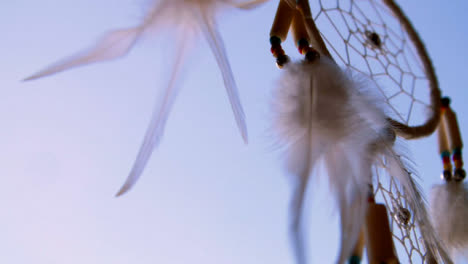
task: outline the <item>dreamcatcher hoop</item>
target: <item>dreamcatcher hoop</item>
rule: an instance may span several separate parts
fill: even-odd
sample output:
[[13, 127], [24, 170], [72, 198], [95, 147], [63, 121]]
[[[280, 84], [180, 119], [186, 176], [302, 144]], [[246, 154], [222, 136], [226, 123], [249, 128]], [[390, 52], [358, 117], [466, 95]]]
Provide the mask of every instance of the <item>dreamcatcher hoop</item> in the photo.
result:
[[[429, 82], [430, 103], [431, 113], [424, 123], [420, 125], [412, 126], [394, 119], [389, 117], [389, 120], [398, 136], [400, 136], [406, 139], [414, 139], [428, 136], [432, 134], [436, 129], [440, 119], [440, 102], [441, 94], [435, 72], [427, 51], [421, 39], [409, 20], [400, 7], [392, 0], [383, 0], [384, 4], [392, 11], [393, 15], [397, 18], [411, 40], [422, 63], [424, 70], [424, 72]], [[312, 44], [320, 53], [333, 59], [323, 39], [324, 34], [318, 29], [313, 18], [308, 1], [302, 1], [297, 7], [302, 13], [305, 19], [307, 30], [311, 39]]]

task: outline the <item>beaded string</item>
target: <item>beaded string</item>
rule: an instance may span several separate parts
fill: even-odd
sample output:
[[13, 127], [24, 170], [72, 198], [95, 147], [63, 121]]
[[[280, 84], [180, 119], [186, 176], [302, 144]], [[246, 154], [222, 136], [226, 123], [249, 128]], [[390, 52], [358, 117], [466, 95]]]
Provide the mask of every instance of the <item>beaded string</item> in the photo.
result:
[[300, 54], [305, 55], [306, 61], [313, 62], [321, 56], [319, 54], [314, 48], [310, 47], [310, 40], [308, 32], [306, 26], [304, 16], [298, 9], [296, 9], [293, 17], [291, 26], [293, 38], [296, 46]]
[[292, 30], [292, 34], [297, 48], [300, 54], [305, 55], [306, 61], [312, 62], [321, 57], [320, 55], [314, 48], [310, 47], [308, 34], [303, 14], [297, 9], [292, 8], [285, 0], [280, 0], [270, 34], [271, 53], [276, 59], [276, 63], [279, 68], [281, 68], [291, 60], [289, 58], [285, 53], [281, 45], [282, 42], [286, 40], [290, 27]]
[[309, 43], [305, 38], [301, 39], [297, 42], [298, 50], [300, 54], [305, 55], [305, 59], [310, 62], [312, 62], [320, 58], [320, 55], [317, 50], [309, 46]]
[[[451, 150], [453, 164], [455, 168], [454, 167], [453, 174], [453, 180], [458, 181], [462, 181], [466, 177], [466, 173], [463, 168], [463, 164], [462, 153], [463, 144], [460, 131], [458, 124], [457, 118], [455, 113], [450, 107], [450, 100], [447, 96], [441, 99], [442, 109], [442, 113], [441, 126], [443, 126], [446, 132], [449, 145], [449, 150]], [[443, 157], [444, 167], [445, 172], [445, 162], [444, 158], [447, 159], [447, 154]], [[448, 156], [449, 161], [450, 163], [450, 156]], [[451, 167], [447, 168], [451, 170]]]
[[441, 119], [437, 130], [439, 147], [439, 151], [443, 165], [443, 172], [441, 178], [449, 182], [452, 178], [452, 166], [450, 158], [451, 154], [449, 145], [447, 132], [444, 124], [446, 119], [445, 114], [448, 107], [446, 100], [442, 99], [441, 102]]
[[285, 41], [294, 16], [295, 10], [284, 0], [280, 0], [270, 32], [270, 36], [271, 52], [276, 59], [276, 63], [279, 68], [281, 68], [289, 61], [289, 57], [285, 53], [281, 45], [282, 41]]
[[279, 68], [282, 68], [288, 61], [289, 63], [289, 58], [285, 53], [281, 45], [281, 40], [279, 37], [275, 36], [271, 36], [270, 39], [271, 48], [271, 52], [276, 59], [276, 63]]

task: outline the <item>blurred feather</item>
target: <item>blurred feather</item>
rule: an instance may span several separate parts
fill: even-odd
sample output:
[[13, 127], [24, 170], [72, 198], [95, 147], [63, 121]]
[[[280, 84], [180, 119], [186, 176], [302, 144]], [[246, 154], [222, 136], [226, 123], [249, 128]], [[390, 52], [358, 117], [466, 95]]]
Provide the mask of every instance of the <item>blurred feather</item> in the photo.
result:
[[107, 61], [121, 57], [127, 54], [135, 44], [142, 32], [142, 28], [137, 27], [135, 28], [124, 29], [112, 31], [106, 34], [98, 41], [94, 47], [67, 58], [40, 71], [24, 79], [24, 81], [34, 80], [61, 72], [73, 68], [97, 62], [102, 62]]
[[431, 214], [435, 229], [442, 240], [453, 254], [461, 253], [465, 253], [468, 248], [468, 226], [466, 222], [468, 218], [468, 183], [452, 181], [446, 181], [445, 183], [436, 185], [431, 189]]
[[[121, 57], [127, 54], [141, 37], [146, 33], [168, 25], [172, 28], [182, 27], [182, 31], [188, 35], [194, 32], [201, 31], [208, 42], [221, 72], [238, 128], [245, 143], [249, 142], [245, 121], [245, 117], [232, 71], [229, 63], [221, 36], [218, 31], [215, 21], [215, 17], [222, 8], [233, 7], [244, 9], [251, 9], [267, 1], [265, 0], [237, 1], [233, 0], [165, 0], [163, 1], [152, 1], [147, 13], [140, 25], [132, 28], [115, 30], [105, 34], [94, 46], [50, 66], [24, 79], [26, 81], [33, 80], [51, 75], [77, 67], [83, 66], [88, 64], [107, 61]], [[172, 79], [166, 91], [167, 101], [162, 103], [161, 108], [156, 109], [134, 166], [123, 187], [118, 193], [119, 196], [130, 189], [139, 177], [145, 166], [154, 147], [158, 145], [164, 129], [164, 125], [175, 97], [174, 83], [176, 79]], [[182, 58], [179, 53], [174, 71], [180, 67]], [[172, 73], [173, 78], [177, 77], [177, 72]]]
[[123, 185], [116, 195], [117, 197], [122, 195], [132, 188], [135, 183], [137, 182], [143, 171], [154, 149], [159, 145], [167, 119], [176, 97], [178, 90], [178, 77], [181, 71], [182, 63], [187, 51], [187, 45], [185, 45], [185, 41], [178, 41], [179, 44], [177, 56], [173, 66], [172, 74], [164, 95], [160, 103], [156, 104], [153, 113], [151, 120], [146, 132], [144, 139], [130, 173]]

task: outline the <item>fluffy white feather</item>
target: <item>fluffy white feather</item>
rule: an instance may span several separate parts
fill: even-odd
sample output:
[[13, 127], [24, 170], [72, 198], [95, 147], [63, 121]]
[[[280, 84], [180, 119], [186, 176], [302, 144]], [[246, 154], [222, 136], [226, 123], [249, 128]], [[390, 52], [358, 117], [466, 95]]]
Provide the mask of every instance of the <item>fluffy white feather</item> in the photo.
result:
[[336, 199], [341, 217], [341, 242], [337, 263], [344, 263], [350, 255], [357, 240], [365, 217], [369, 187], [372, 181], [372, 167], [378, 164], [385, 163], [389, 174], [397, 180], [417, 217], [417, 220], [429, 249], [436, 256], [441, 256], [447, 263], [451, 263], [436, 238], [429, 221], [422, 196], [398, 154], [393, 149], [394, 136], [379, 99], [369, 93], [370, 83], [362, 77], [356, 77], [341, 69], [325, 56], [314, 62], [290, 63], [284, 67], [284, 72], [277, 91], [274, 106], [275, 115], [274, 126], [279, 136], [280, 143], [286, 154], [286, 164], [288, 172], [294, 177], [294, 192], [291, 207], [291, 232], [297, 263], [302, 264], [307, 263], [304, 248], [302, 214], [307, 184], [314, 175], [313, 170], [321, 161], [326, 166], [331, 189], [331, 195]]
[[336, 198], [340, 212], [342, 237], [338, 263], [343, 263], [349, 256], [358, 237], [366, 213], [368, 192], [372, 177], [371, 167], [374, 161], [372, 154], [375, 144], [381, 140], [387, 124], [384, 113], [377, 106], [375, 101], [368, 97], [363, 88], [366, 84], [343, 71], [327, 58], [323, 57], [312, 63], [290, 63], [285, 66], [276, 97], [275, 108], [276, 116], [274, 124], [287, 155], [287, 166], [289, 173], [293, 175], [295, 188], [291, 208], [291, 231], [297, 263], [307, 263], [304, 250], [302, 215], [305, 191], [313, 170], [322, 159], [327, 167], [332, 194]]
[[92, 47], [58, 62], [26, 78], [25, 80], [33, 80], [85, 65], [94, 63], [107, 61], [119, 58], [127, 54], [145, 33], [152, 33], [162, 27], [170, 27], [179, 33], [178, 49], [180, 53], [177, 57], [171, 78], [166, 89], [164, 99], [156, 108], [134, 165], [124, 184], [116, 196], [122, 195], [134, 185], [140, 176], [153, 150], [158, 145], [164, 130], [165, 123], [170, 112], [178, 90], [175, 79], [182, 65], [182, 55], [186, 50], [187, 36], [201, 32], [207, 40], [221, 72], [237, 125], [244, 140], [247, 144], [248, 138], [244, 114], [240, 101], [236, 85], [224, 47], [222, 39], [217, 29], [215, 17], [221, 9], [228, 7], [236, 7], [242, 9], [249, 9], [267, 1], [262, 0], [238, 1], [234, 0], [152, 0], [148, 8], [148, 12], [139, 25], [129, 28], [114, 30], [107, 33]]
[[431, 194], [431, 214], [435, 229], [442, 240], [443, 240], [450, 250], [452, 254], [461, 253], [468, 249], [468, 226], [467, 222], [468, 216], [468, 187], [467, 183], [453, 181], [449, 181], [432, 187]]

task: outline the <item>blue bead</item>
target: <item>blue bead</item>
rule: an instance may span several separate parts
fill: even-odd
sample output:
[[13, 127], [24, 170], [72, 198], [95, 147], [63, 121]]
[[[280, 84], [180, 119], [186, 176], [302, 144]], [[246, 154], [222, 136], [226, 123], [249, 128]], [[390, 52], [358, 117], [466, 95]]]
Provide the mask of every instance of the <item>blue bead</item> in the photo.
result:
[[361, 262], [361, 258], [358, 256], [351, 256], [349, 259], [349, 260], [348, 264], [360, 264]]
[[281, 43], [281, 39], [279, 37], [275, 36], [271, 36], [270, 39], [270, 44], [273, 45], [280, 45]]

